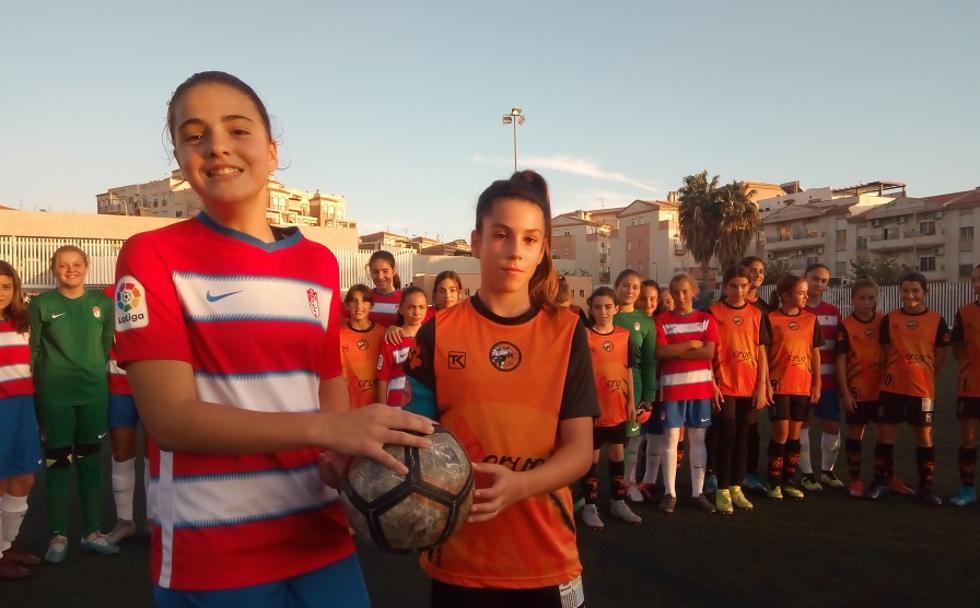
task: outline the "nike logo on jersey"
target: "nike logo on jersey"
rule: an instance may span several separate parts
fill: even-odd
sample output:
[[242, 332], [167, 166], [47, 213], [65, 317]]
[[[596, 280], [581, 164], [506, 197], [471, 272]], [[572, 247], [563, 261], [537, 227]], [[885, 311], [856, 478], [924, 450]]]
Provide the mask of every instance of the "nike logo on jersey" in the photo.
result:
[[212, 294], [209, 290], [206, 295], [207, 302], [216, 302], [236, 294], [241, 293], [241, 289], [237, 291], [235, 291], [217, 295]]
[[98, 441], [99, 440], [101, 440], [106, 437], [107, 433], [108, 432], [105, 432], [97, 436]]
[[68, 313], [59, 313], [57, 314], [52, 314], [52, 319], [56, 319]]

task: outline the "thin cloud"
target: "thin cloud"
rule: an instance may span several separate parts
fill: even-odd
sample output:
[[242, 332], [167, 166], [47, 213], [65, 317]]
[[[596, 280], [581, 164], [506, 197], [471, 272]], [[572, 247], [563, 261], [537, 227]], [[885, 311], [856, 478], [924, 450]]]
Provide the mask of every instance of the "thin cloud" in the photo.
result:
[[[604, 169], [597, 163], [591, 160], [567, 154], [548, 156], [525, 156], [520, 158], [520, 164], [537, 169], [544, 169], [563, 172], [599, 180], [625, 184], [648, 191], [657, 191], [658, 189], [654, 184], [646, 183], [628, 176], [623, 173]], [[475, 162], [500, 166], [508, 164], [507, 159], [489, 159], [478, 154], [471, 157]]]

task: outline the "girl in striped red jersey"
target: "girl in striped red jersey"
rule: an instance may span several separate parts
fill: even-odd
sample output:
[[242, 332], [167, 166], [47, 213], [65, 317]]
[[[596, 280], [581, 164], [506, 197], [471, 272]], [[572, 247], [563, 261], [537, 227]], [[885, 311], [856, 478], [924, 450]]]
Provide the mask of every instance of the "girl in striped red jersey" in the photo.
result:
[[771, 333], [771, 345], [769, 351], [769, 376], [772, 387], [772, 405], [768, 406], [772, 432], [769, 447], [769, 498], [782, 499], [784, 495], [800, 500], [805, 494], [794, 482], [800, 459], [800, 434], [804, 422], [809, 416], [811, 407], [819, 401], [821, 393], [820, 358], [819, 350], [823, 342], [820, 326], [815, 315], [804, 310], [807, 300], [807, 282], [803, 277], [787, 274], [778, 280], [770, 302], [771, 311], [768, 315]]
[[385, 328], [396, 323], [401, 297], [401, 279], [398, 273], [394, 256], [389, 252], [384, 250], [374, 251], [369, 260], [368, 267], [374, 285], [373, 296], [373, 305], [369, 319]]
[[[273, 228], [266, 221], [269, 175], [277, 168], [278, 152], [265, 106], [251, 87], [223, 71], [196, 73], [177, 88], [169, 103], [168, 130], [183, 177], [203, 202], [204, 210], [195, 218], [131, 237], [119, 253], [115, 314], [118, 362], [127, 372], [142, 422], [155, 441], [150, 455], [151, 499], [157, 516], [150, 545], [155, 604], [163, 608], [225, 605], [368, 606], [369, 600], [337, 493], [323, 486], [317, 471], [325, 450], [369, 456], [404, 475], [409, 471], [382, 448], [390, 443], [427, 447], [429, 440], [406, 431], [432, 433], [431, 421], [378, 403], [349, 412], [347, 388], [341, 370], [339, 335], [341, 300], [337, 260], [328, 249], [304, 238], [297, 228]], [[334, 455], [328, 477], [335, 483], [346, 459]]]
[[30, 554], [14, 543], [28, 509], [28, 497], [34, 485], [36, 472], [42, 467], [38, 424], [35, 416], [34, 387], [30, 369], [29, 322], [21, 288], [21, 281], [15, 269], [8, 262], [0, 261], [0, 581], [22, 578], [31, 575], [28, 567], [40, 564], [40, 558]]
[[800, 438], [801, 447], [800, 468], [803, 475], [802, 484], [807, 491], [821, 491], [824, 485], [835, 488], [843, 487], [843, 483], [833, 471], [840, 449], [840, 426], [841, 412], [836, 373], [836, 339], [841, 320], [840, 310], [822, 298], [829, 284], [830, 272], [828, 267], [819, 263], [808, 265], [804, 273], [808, 286], [808, 296], [806, 310], [816, 315], [821, 328], [820, 367], [822, 392], [813, 413], [821, 426], [821, 469], [818, 478], [813, 469], [811, 459], [809, 420], [804, 423]]

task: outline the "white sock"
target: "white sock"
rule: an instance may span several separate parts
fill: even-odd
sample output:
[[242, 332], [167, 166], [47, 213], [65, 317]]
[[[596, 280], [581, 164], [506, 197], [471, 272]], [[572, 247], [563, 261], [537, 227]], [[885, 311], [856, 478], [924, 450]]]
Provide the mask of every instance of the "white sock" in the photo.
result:
[[148, 522], [153, 522], [154, 518], [154, 514], [152, 510], [152, 502], [150, 499], [149, 491], [150, 487], [150, 477], [148, 456], [144, 456], [143, 461], [143, 481], [145, 497], [146, 511], [146, 518]]
[[133, 506], [135, 483], [135, 457], [125, 461], [119, 462], [112, 460], [112, 488], [116, 509], [116, 515], [119, 520], [133, 521]]
[[675, 487], [677, 468], [677, 447], [680, 435], [680, 428], [669, 428], [664, 430], [662, 442], [662, 463], [664, 476], [665, 494], [676, 497], [676, 487]]
[[0, 521], [2, 521], [0, 532], [0, 551], [4, 551], [11, 546], [18, 535], [23, 521], [28, 510], [28, 501], [27, 496], [13, 496], [9, 492], [0, 497]]
[[646, 434], [647, 443], [646, 458], [646, 465], [643, 483], [655, 484], [659, 475], [661, 466], [663, 443], [663, 435], [651, 434]]
[[628, 438], [625, 454], [625, 458], [627, 465], [625, 472], [625, 480], [627, 484], [635, 484], [638, 465], [639, 451], [639, 447], [643, 437], [637, 436]]
[[821, 439], [821, 471], [833, 471], [836, 462], [838, 457], [840, 446], [840, 434], [830, 434], [823, 432]]
[[703, 489], [706, 471], [707, 457], [707, 453], [705, 441], [706, 429], [702, 428], [688, 428], [687, 433], [689, 444], [690, 454], [689, 458], [692, 484], [692, 497], [698, 497], [703, 493]]
[[801, 449], [800, 454], [800, 461], [799, 465], [801, 473], [805, 475], [813, 475], [813, 470], [811, 462], [810, 438], [809, 427], [804, 427], [801, 429], [800, 440]]

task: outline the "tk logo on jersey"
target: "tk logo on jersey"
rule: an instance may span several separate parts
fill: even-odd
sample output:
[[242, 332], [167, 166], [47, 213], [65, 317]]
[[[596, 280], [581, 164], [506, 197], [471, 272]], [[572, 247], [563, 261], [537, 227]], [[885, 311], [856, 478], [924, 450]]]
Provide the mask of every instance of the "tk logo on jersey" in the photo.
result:
[[449, 351], [448, 356], [448, 365], [449, 369], [466, 369], [466, 353], [459, 351]]
[[522, 358], [521, 351], [513, 344], [509, 342], [503, 341], [494, 344], [491, 348], [489, 354], [489, 359], [492, 365], [497, 369], [501, 371], [512, 371], [520, 365]]

